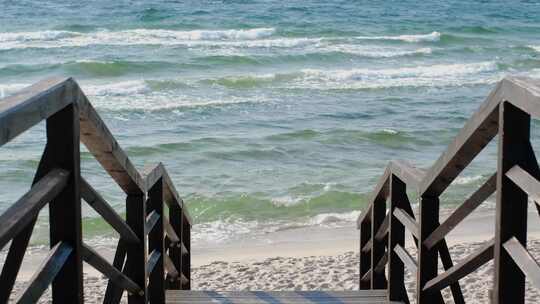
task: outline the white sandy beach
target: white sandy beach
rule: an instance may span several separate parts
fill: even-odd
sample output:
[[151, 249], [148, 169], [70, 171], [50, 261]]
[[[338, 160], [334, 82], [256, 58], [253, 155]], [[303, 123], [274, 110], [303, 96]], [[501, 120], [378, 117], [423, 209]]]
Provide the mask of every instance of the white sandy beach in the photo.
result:
[[[237, 243], [216, 245], [202, 244], [193, 248], [192, 289], [199, 290], [358, 290], [358, 231], [352, 226], [343, 228], [333, 228], [315, 227], [286, 230], [269, 234], [264, 239], [252, 240], [247, 239]], [[493, 211], [483, 211], [478, 214], [474, 214], [451, 233], [447, 239], [453, 259], [455, 263], [470, 254], [485, 241], [493, 237]], [[492, 264], [490, 263], [460, 281], [464, 294], [469, 303], [488, 303], [488, 292], [492, 287]], [[101, 303], [107, 280], [89, 266], [85, 264], [85, 296], [88, 303]], [[536, 213], [529, 212], [529, 248], [534, 256], [540, 257], [540, 222]], [[33, 254], [25, 262], [16, 291], [17, 293], [31, 275], [31, 271], [43, 257], [39, 254]], [[527, 290], [528, 303], [537, 303], [540, 299], [540, 292], [528, 285]], [[407, 288], [412, 293], [415, 287], [411, 275], [407, 274]], [[112, 250], [101, 250], [106, 257], [112, 260]], [[406, 248], [415, 256], [415, 251], [409, 240]], [[42, 303], [48, 303], [48, 293], [42, 297]], [[445, 297], [452, 303], [449, 292], [445, 291]]]

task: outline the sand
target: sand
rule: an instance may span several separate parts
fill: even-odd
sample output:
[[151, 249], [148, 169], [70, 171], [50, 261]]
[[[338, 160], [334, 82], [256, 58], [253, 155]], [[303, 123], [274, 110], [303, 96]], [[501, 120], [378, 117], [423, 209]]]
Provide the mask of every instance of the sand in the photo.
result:
[[[312, 227], [294, 229], [273, 233], [263, 240], [254, 240], [246, 239], [230, 244], [198, 244], [193, 250], [192, 289], [199, 290], [358, 290], [358, 231], [351, 226], [338, 228]], [[493, 237], [493, 212], [483, 212], [470, 218], [449, 235], [447, 239], [454, 262], [460, 261], [470, 254], [484, 242]], [[488, 293], [492, 286], [492, 263], [488, 263], [460, 281], [467, 303], [488, 303]], [[85, 298], [87, 303], [102, 303], [107, 280], [89, 266], [85, 264]], [[531, 213], [529, 223], [529, 249], [533, 256], [540, 258], [540, 222], [536, 213]], [[540, 303], [540, 292], [527, 284], [527, 303]], [[26, 265], [22, 272], [14, 294], [18, 293], [32, 273]], [[406, 285], [411, 297], [414, 293], [415, 285], [412, 276], [407, 272]], [[100, 252], [111, 260], [113, 250], [101, 249]], [[414, 257], [416, 253], [409, 238], [406, 247]], [[41, 299], [40, 303], [48, 303], [50, 298], [49, 290]], [[448, 303], [452, 303], [450, 292], [445, 290], [444, 294]], [[41, 258], [39, 254], [35, 254], [28, 260], [37, 261]]]

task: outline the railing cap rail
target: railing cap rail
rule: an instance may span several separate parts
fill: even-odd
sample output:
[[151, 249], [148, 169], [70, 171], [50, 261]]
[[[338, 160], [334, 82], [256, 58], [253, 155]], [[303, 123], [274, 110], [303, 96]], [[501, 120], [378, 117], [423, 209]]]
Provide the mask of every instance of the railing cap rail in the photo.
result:
[[[109, 174], [127, 194], [141, 194], [147, 192], [152, 179], [163, 177], [166, 184], [166, 192], [170, 200], [176, 201], [179, 206], [183, 207], [183, 201], [177, 192], [164, 166], [160, 163], [153, 169], [157, 170], [150, 176], [143, 177], [132, 163], [127, 155], [122, 149], [108, 128], [91, 104], [77, 83], [73, 78], [51, 77], [23, 89], [15, 94], [0, 100], [0, 147], [35, 125], [73, 103], [78, 105], [80, 121], [80, 136], [81, 140]], [[186, 208], [182, 209], [191, 225], [191, 220]]]
[[525, 77], [507, 76], [497, 83], [495, 87], [454, 139], [433, 165], [427, 170], [418, 169], [402, 161], [390, 161], [373, 192], [365, 212], [360, 215], [357, 221], [358, 227], [364, 219], [377, 197], [387, 196], [388, 180], [392, 173], [401, 179], [410, 187], [417, 191], [420, 196], [438, 196], [446, 189], [461, 172], [491, 140], [498, 133], [498, 106], [503, 102], [509, 102], [535, 118], [540, 118], [540, 79]]

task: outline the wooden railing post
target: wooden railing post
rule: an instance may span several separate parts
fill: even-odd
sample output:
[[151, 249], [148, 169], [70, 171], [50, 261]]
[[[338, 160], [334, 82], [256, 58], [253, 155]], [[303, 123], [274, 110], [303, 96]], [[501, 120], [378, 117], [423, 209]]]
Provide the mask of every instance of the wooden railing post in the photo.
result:
[[80, 180], [80, 164], [79, 115], [77, 103], [72, 103], [47, 119], [46, 127], [47, 131], [47, 166], [51, 168], [55, 167], [64, 169], [70, 172], [69, 181], [61, 193], [49, 203], [50, 243], [52, 249], [58, 242], [66, 242], [73, 250], [62, 268], [55, 278], [52, 284], [52, 297], [53, 303], [83, 303], [83, 275], [81, 253], [82, 232], [81, 213]]
[[182, 210], [179, 206], [179, 202], [173, 202], [169, 208], [169, 220], [172, 227], [179, 237], [181, 241], [177, 244], [175, 244], [169, 248], [169, 254], [173, 263], [175, 267], [181, 274], [173, 281], [169, 283], [169, 289], [180, 290], [182, 287], [181, 281], [182, 263], [182, 252], [181, 248], [182, 242]]
[[164, 254], [166, 254], [164, 248], [164, 206], [163, 179], [161, 178], [148, 190], [148, 213], [150, 214], [154, 212], [159, 215], [159, 218], [155, 225], [148, 230], [148, 253], [159, 253], [159, 257], [155, 265], [149, 274], [148, 298], [151, 303], [165, 303], [164, 266]]
[[147, 274], [147, 240], [145, 231], [146, 215], [146, 200], [145, 195], [142, 191], [138, 193], [128, 194], [126, 201], [126, 222], [141, 241], [140, 243], [134, 244], [127, 244], [127, 258], [126, 265], [127, 271], [131, 279], [144, 291], [143, 294], [128, 294], [128, 304], [147, 304], [147, 286], [146, 282]]
[[431, 292], [422, 290], [428, 281], [436, 277], [438, 273], [438, 251], [437, 247], [429, 249], [423, 245], [424, 240], [438, 227], [439, 221], [439, 197], [431, 197], [427, 195], [423, 195], [420, 201], [419, 228], [420, 240], [419, 238], [418, 257], [417, 282], [417, 304], [444, 304], [440, 291]]
[[494, 261], [495, 271], [493, 297], [493, 303], [524, 303], [525, 281], [525, 276], [502, 245], [514, 236], [525, 248], [527, 237], [527, 208], [528, 198], [526, 193], [506, 176], [506, 172], [515, 165], [520, 165], [526, 168], [531, 159], [531, 154], [529, 149], [530, 127], [530, 115], [507, 102], [503, 102], [499, 107], [499, 134], [497, 182], [497, 202], [495, 232]]
[[182, 237], [181, 235], [182, 242], [185, 246], [188, 252], [187, 254], [182, 257], [182, 263], [181, 270], [182, 268], [181, 274], [182, 272], [188, 281], [181, 285], [183, 290], [191, 290], [191, 243], [190, 245], [191, 237], [191, 225], [189, 221], [184, 213], [182, 213]]
[[371, 268], [371, 252], [363, 252], [362, 249], [369, 241], [371, 237], [371, 224], [370, 217], [368, 214], [363, 220], [360, 225], [360, 240], [359, 257], [360, 263], [359, 268], [359, 290], [370, 290], [371, 286], [370, 282], [362, 281], [363, 276], [369, 272]]
[[404, 264], [397, 254], [394, 251], [395, 246], [405, 247], [405, 229], [403, 225], [393, 214], [394, 210], [397, 208], [404, 208], [403, 204], [408, 201], [406, 194], [406, 184], [394, 175], [391, 175], [390, 186], [390, 205], [389, 216], [390, 220], [389, 224], [388, 245], [388, 263], [389, 267], [388, 276], [388, 298], [389, 302], [392, 301], [409, 303], [404, 281]]
[[380, 260], [384, 255], [386, 245], [383, 241], [379, 241], [375, 239], [375, 235], [381, 226], [384, 220], [386, 213], [386, 197], [382, 197], [380, 198], [376, 198], [372, 208], [371, 235], [372, 244], [371, 255], [371, 289], [386, 289], [386, 280], [384, 271], [378, 272], [374, 270], [376, 266]]

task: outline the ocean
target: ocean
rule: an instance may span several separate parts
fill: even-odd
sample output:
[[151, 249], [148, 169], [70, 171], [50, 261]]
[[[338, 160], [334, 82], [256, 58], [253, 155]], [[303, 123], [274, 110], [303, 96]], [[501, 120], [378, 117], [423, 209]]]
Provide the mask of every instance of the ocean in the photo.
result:
[[[75, 78], [139, 170], [149, 164], [163, 161], [194, 219], [193, 243], [225, 243], [247, 237], [264, 238], [267, 233], [300, 227], [351, 227], [389, 160], [402, 158], [427, 169], [439, 156], [498, 81], [506, 75], [540, 76], [540, 1], [415, 1], [336, 1], [332, 0], [248, 1], [97, 1], [2, 0], [0, 14], [0, 96], [7, 96], [43, 78], [61, 75]], [[44, 125], [40, 124], [0, 149], [0, 213], [5, 210], [29, 188], [45, 142]], [[495, 142], [456, 180], [441, 201], [449, 209], [459, 203], [496, 170], [496, 146]], [[83, 147], [82, 174], [120, 213], [124, 213], [125, 196]], [[114, 233], [87, 204], [83, 204], [85, 238], [98, 244], [114, 238]], [[38, 221], [33, 245], [45, 244], [48, 235], [46, 209]], [[535, 145], [540, 137], [534, 134]]]

